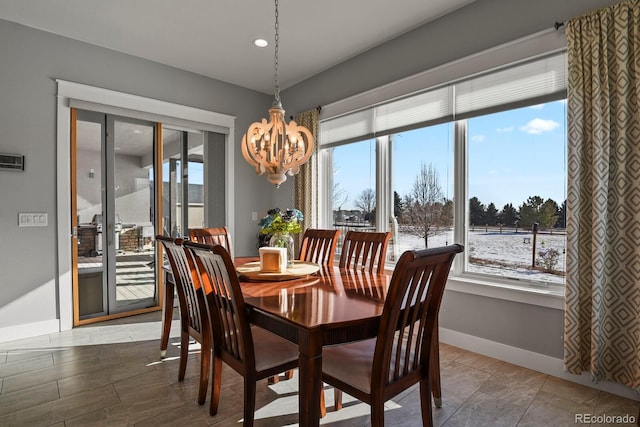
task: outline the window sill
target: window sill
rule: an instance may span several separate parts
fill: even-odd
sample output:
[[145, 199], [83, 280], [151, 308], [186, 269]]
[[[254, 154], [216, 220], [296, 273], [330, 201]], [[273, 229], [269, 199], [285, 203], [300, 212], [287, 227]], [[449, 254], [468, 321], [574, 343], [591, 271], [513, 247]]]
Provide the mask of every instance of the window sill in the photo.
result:
[[493, 281], [465, 275], [466, 276], [450, 276], [448, 280], [446, 290], [482, 296], [492, 298], [545, 307], [550, 308], [563, 310], [565, 302], [564, 292], [564, 288], [558, 286], [547, 288], [526, 287]]

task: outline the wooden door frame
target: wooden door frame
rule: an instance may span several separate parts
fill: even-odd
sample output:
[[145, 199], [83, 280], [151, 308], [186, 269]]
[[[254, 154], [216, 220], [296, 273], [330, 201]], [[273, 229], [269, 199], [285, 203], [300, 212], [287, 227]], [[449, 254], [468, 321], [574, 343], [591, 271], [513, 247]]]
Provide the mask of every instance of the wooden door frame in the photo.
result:
[[[156, 304], [150, 307], [103, 315], [84, 319], [80, 319], [78, 256], [78, 230], [77, 207], [77, 108], [70, 108], [70, 190], [71, 228], [72, 232], [71, 241], [72, 302], [73, 308], [73, 327], [144, 313], [161, 310], [163, 302], [164, 288], [164, 278], [162, 272], [163, 257], [161, 251], [157, 247], [155, 259], [155, 273], [157, 280], [157, 287]], [[154, 160], [154, 169], [155, 190], [154, 197], [155, 233], [158, 234], [161, 226], [162, 210], [162, 124], [155, 122], [154, 127], [154, 151], [157, 155]]]

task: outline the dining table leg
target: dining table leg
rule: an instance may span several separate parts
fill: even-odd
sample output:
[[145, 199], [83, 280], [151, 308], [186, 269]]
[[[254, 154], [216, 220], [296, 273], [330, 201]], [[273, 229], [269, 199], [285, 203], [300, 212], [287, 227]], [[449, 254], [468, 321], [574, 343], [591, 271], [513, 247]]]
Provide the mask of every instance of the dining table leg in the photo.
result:
[[320, 394], [322, 387], [322, 340], [320, 334], [314, 334], [313, 332], [301, 331], [299, 337], [299, 425], [303, 427], [319, 425], [321, 410]]
[[175, 286], [171, 272], [165, 272], [164, 289], [165, 288], [163, 305], [162, 309], [163, 313], [162, 318], [162, 327], [160, 347], [160, 355], [163, 359], [166, 355], [172, 322], [173, 315], [174, 301]]

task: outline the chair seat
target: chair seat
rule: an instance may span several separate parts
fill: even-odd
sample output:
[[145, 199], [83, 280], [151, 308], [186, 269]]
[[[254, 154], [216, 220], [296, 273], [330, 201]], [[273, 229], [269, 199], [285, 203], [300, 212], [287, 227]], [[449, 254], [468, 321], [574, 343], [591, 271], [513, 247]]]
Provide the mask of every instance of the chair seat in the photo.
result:
[[283, 364], [290, 361], [298, 360], [299, 356], [298, 346], [262, 328], [255, 326], [251, 326], [251, 330], [254, 342], [255, 360], [257, 372], [261, 372], [266, 370]]
[[[324, 347], [322, 355], [323, 357], [322, 365], [323, 373], [351, 385], [367, 394], [371, 393], [371, 386], [373, 355], [376, 343], [376, 338], [336, 346]], [[348, 363], [344, 362], [348, 359]]]
[[[368, 394], [371, 394], [371, 378], [374, 352], [376, 343], [376, 338], [366, 340], [335, 346], [323, 348], [323, 373], [352, 385], [356, 388]], [[391, 364], [395, 365], [396, 358], [394, 353], [391, 354]], [[398, 368], [402, 371], [404, 368], [404, 360], [402, 360]], [[409, 359], [412, 359], [414, 353], [412, 351]], [[345, 360], [349, 360], [349, 363], [344, 363]], [[392, 377], [388, 381], [393, 382]], [[402, 341], [406, 341], [405, 337]]]

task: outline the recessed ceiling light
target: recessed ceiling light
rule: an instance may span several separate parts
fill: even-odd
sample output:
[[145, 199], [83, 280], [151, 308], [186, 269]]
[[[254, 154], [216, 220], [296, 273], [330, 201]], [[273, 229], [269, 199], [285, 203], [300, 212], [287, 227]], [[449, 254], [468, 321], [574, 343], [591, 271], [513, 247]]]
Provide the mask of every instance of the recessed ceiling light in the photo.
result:
[[255, 40], [254, 41], [254, 45], [258, 47], [264, 47], [268, 46], [268, 42], [264, 39], [259, 38]]

